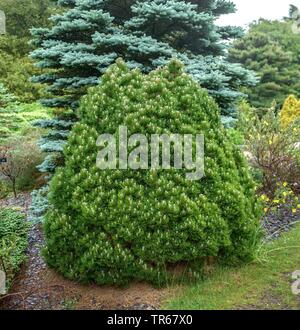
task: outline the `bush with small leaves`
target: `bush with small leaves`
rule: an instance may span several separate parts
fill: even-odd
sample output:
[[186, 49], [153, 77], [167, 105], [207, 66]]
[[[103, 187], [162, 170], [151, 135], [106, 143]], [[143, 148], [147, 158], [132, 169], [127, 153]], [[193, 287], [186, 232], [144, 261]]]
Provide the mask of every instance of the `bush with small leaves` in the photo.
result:
[[30, 189], [35, 185], [36, 181], [40, 175], [36, 168], [43, 156], [36, 144], [36, 140], [33, 136], [30, 140], [30, 136], [22, 137], [15, 136], [7, 140], [5, 144], [0, 145], [0, 182], [2, 181], [6, 182], [10, 185], [15, 197], [17, 197], [17, 191], [20, 190]]
[[285, 101], [281, 111], [280, 114], [280, 118], [282, 127], [285, 129], [289, 128], [292, 125], [297, 121], [300, 121], [300, 100], [295, 97], [294, 95], [290, 95]]
[[252, 167], [262, 173], [261, 188], [263, 192], [270, 196], [274, 196], [277, 189], [277, 184], [287, 182], [293, 188], [294, 192], [299, 192], [300, 172], [300, 153], [297, 146], [297, 142], [300, 141], [300, 127], [295, 123], [290, 125], [288, 129], [282, 129], [282, 122], [276, 112], [275, 107], [268, 109], [267, 113], [260, 118], [257, 109], [244, 105], [239, 117], [238, 126], [244, 135], [245, 141], [245, 149]]
[[[172, 267], [182, 263], [195, 266], [199, 269], [204, 261], [212, 257], [224, 261], [237, 262], [250, 260], [254, 251], [259, 225], [260, 205], [255, 196], [255, 186], [249, 174], [247, 164], [237, 147], [230, 143], [221, 122], [217, 105], [184, 70], [180, 62], [174, 60], [166, 67], [145, 75], [138, 70], [130, 71], [123, 61], [118, 60], [116, 64], [109, 68], [103, 77], [100, 85], [89, 90], [88, 95], [82, 99], [80, 110], [80, 120], [73, 128], [64, 151], [66, 162], [64, 168], [58, 169], [51, 183], [49, 196], [50, 208], [44, 225], [46, 241], [45, 256], [47, 263], [68, 278], [86, 282], [123, 285], [133, 280], [145, 280], [157, 285], [163, 285], [173, 274]], [[120, 124], [128, 127], [128, 136], [137, 133], [143, 134], [149, 139], [151, 134], [175, 133], [180, 134], [205, 134], [205, 179], [190, 182], [186, 177], [187, 169], [153, 170], [101, 170], [95, 165], [99, 150], [95, 144], [100, 133], [118, 134]]]

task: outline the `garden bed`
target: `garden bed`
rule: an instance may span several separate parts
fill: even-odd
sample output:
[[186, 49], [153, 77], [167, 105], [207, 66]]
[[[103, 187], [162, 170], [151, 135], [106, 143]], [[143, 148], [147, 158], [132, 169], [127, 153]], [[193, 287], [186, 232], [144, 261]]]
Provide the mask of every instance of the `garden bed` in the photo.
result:
[[[247, 266], [239, 270], [217, 270], [209, 281], [205, 281], [194, 287], [173, 287], [166, 289], [155, 289], [151, 285], [140, 283], [133, 284], [127, 288], [121, 289], [106, 286], [102, 287], [94, 285], [83, 285], [65, 279], [47, 267], [41, 256], [41, 249], [44, 243], [41, 226], [37, 225], [31, 227], [29, 235], [28, 261], [24, 264], [20, 273], [16, 279], [9, 295], [1, 301], [0, 308], [5, 309], [37, 310], [42, 309], [54, 310], [61, 309], [137, 309], [158, 309], [162, 307], [183, 309], [188, 308], [204, 309], [212, 307], [212, 302], [207, 302], [211, 289], [213, 296], [223, 297], [224, 301], [216, 301], [216, 308], [229, 308], [237, 301], [245, 299], [241, 297], [241, 293], [247, 294], [247, 286], [251, 286], [249, 295], [251, 303], [234, 306], [240, 309], [272, 308], [286, 309], [290, 307], [289, 302], [284, 303], [281, 296], [276, 293], [276, 287], [279, 291], [284, 287], [282, 294], [290, 297], [289, 290], [291, 272], [297, 268], [300, 269], [300, 264], [297, 251], [288, 250], [289, 245], [296, 244], [300, 237], [300, 225], [289, 234], [271, 244], [262, 255], [271, 253], [273, 244], [282, 248], [284, 252], [274, 254], [271, 260], [278, 258], [278, 266], [272, 270], [268, 266], [254, 265]], [[286, 212], [284, 218], [277, 218], [274, 214], [264, 218], [264, 228], [266, 229], [267, 237], [278, 238], [282, 233], [292, 229], [299, 216]], [[13, 198], [0, 201], [0, 206], [19, 207], [27, 214], [30, 201], [30, 194], [21, 194], [17, 199]], [[275, 276], [279, 278], [279, 287], [270, 285], [262, 286], [262, 291], [255, 293], [251, 291], [254, 284], [250, 284], [250, 279], [257, 273], [253, 283], [264, 283], [266, 276]], [[176, 298], [169, 303], [164, 305], [164, 301], [175, 295], [180, 290], [186, 298]], [[205, 296], [200, 304], [197, 291], [205, 290]], [[224, 285], [222, 278], [225, 274], [228, 278], [229, 284]], [[246, 289], [241, 287], [243, 281], [246, 281]], [[286, 264], [291, 265], [289, 269], [284, 269]], [[189, 300], [189, 292], [194, 292]], [[292, 308], [296, 308], [298, 304], [294, 303]], [[263, 276], [264, 268], [267, 273]], [[236, 293], [229, 294], [230, 290]], [[228, 294], [228, 302], [225, 298]], [[254, 301], [251, 295], [255, 295]]]
[[[25, 310], [42, 310], [79, 309], [95, 309], [99, 310], [106, 309], [132, 310], [137, 309], [158, 309], [163, 298], [169, 295], [172, 290], [166, 289], [159, 290], [154, 288], [150, 285], [141, 283], [135, 283], [127, 288], [119, 289], [112, 287], [102, 287], [94, 285], [84, 285], [71, 281], [65, 279], [47, 267], [41, 256], [41, 249], [44, 243], [42, 231], [40, 225], [33, 225], [29, 234], [29, 247], [27, 252], [28, 260], [23, 266], [21, 272], [15, 279], [12, 289], [8, 295], [0, 299], [0, 309]], [[13, 198], [0, 201], [0, 206], [20, 207], [27, 214], [30, 201], [30, 194], [21, 194], [17, 199]]]

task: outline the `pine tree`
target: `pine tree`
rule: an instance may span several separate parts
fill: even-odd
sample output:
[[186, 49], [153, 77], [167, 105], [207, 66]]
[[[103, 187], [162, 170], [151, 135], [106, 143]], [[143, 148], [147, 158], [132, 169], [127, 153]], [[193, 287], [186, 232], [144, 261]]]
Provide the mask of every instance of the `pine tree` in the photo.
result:
[[[168, 270], [180, 263], [186, 263], [188, 267], [196, 266], [198, 270], [206, 257], [215, 257], [227, 261], [249, 261], [253, 256], [259, 231], [259, 205], [255, 196], [255, 185], [251, 178], [246, 162], [239, 149], [230, 143], [222, 126], [217, 105], [184, 70], [181, 63], [173, 61], [165, 68], [156, 70], [147, 75], [137, 70], [129, 70], [123, 61], [118, 61], [105, 74], [100, 85], [90, 89], [88, 95], [83, 98], [80, 109], [80, 121], [74, 126], [64, 152], [66, 161], [65, 166], [57, 170], [51, 184], [50, 195], [50, 207], [45, 222], [46, 246], [44, 253], [48, 264], [70, 279], [101, 284], [126, 284], [133, 280], [146, 280], [156, 284], [163, 284], [169, 276]], [[97, 145], [99, 135], [110, 133], [117, 138], [120, 124], [128, 128], [128, 138], [138, 132], [150, 141], [152, 134], [169, 134], [174, 131], [180, 134], [203, 133], [205, 137], [205, 178], [190, 182], [185, 175], [190, 171], [186, 169], [146, 169], [138, 159], [136, 169], [99, 169], [96, 164], [97, 156], [100, 150]], [[116, 162], [121, 161], [118, 154]]]
[[28, 58], [28, 54], [32, 49], [28, 44], [28, 38], [21, 38], [9, 35], [0, 35], [0, 83], [3, 83], [9, 90], [13, 92], [20, 102], [29, 103], [34, 102], [45, 96], [43, 85], [39, 84], [35, 84], [30, 81], [32, 75], [39, 74], [43, 72], [36, 68], [32, 60]]
[[66, 142], [68, 130], [77, 119], [76, 111], [80, 97], [86, 94], [88, 87], [96, 85], [108, 66], [121, 56], [131, 68], [139, 67], [145, 74], [166, 63], [172, 58], [179, 58], [186, 66], [187, 70], [216, 100], [220, 106], [225, 123], [229, 123], [235, 115], [235, 102], [243, 95], [239, 91], [241, 85], [252, 85], [257, 81], [252, 74], [239, 65], [227, 63], [224, 58], [227, 40], [241, 35], [241, 29], [230, 27], [217, 27], [214, 22], [220, 15], [234, 12], [234, 5], [228, 0], [192, 0], [188, 1], [178, 0], [153, 0], [149, 1], [126, 0], [60, 0], [56, 3], [64, 8], [63, 13], [51, 17], [53, 27], [33, 29], [33, 42], [37, 48], [31, 55], [38, 62], [38, 66], [44, 69], [51, 69], [48, 73], [34, 77], [35, 82], [48, 84], [53, 97], [42, 101], [44, 105], [66, 109], [64, 115], [47, 122], [40, 121], [36, 124], [54, 130], [43, 141], [46, 145], [44, 149], [56, 156], [49, 156], [41, 166], [42, 172], [54, 171], [56, 162], [62, 160], [55, 154], [62, 150]]
[[245, 91], [249, 96], [249, 100], [252, 105], [258, 108], [267, 109], [271, 106], [275, 99], [278, 111], [282, 106], [284, 101], [289, 94], [293, 94], [300, 98], [300, 35], [293, 33], [292, 27], [290, 21], [271, 21], [261, 20], [257, 23], [251, 25], [249, 32], [241, 39], [236, 41], [233, 46], [229, 51], [229, 61], [240, 63], [248, 69], [255, 71], [260, 78], [260, 83], [255, 86], [246, 89]]
[[33, 33], [34, 42], [38, 49], [32, 53], [32, 57], [39, 61], [38, 65], [43, 68], [49, 68], [57, 71], [35, 77], [36, 81], [49, 84], [49, 90], [53, 93], [54, 97], [43, 102], [46, 106], [71, 108], [76, 109], [80, 97], [86, 93], [87, 87], [97, 84], [100, 77], [108, 66], [120, 57], [124, 59], [130, 67], [139, 67], [144, 72], [149, 72], [157, 67], [165, 64], [173, 57], [179, 58], [186, 66], [188, 71], [198, 80], [202, 87], [207, 88], [221, 107], [223, 116], [230, 119], [234, 114], [234, 102], [242, 95], [237, 91], [241, 85], [254, 84], [255, 79], [249, 72], [234, 64], [229, 64], [222, 59], [226, 47], [224, 41], [240, 36], [242, 32], [239, 28], [231, 27], [218, 27], [213, 23], [220, 15], [234, 12], [234, 6], [231, 2], [223, 0], [188, 1], [174, 0], [129, 1], [103, 0], [84, 0], [78, 1], [64, 0], [57, 3], [67, 8], [63, 13], [52, 17], [53, 28], [35, 29]]

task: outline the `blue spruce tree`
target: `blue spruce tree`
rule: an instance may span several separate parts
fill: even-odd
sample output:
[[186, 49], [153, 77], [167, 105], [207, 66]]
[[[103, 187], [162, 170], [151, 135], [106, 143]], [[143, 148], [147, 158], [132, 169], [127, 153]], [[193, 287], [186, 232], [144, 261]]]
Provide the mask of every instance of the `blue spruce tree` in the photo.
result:
[[242, 36], [242, 30], [237, 27], [219, 27], [214, 23], [221, 15], [235, 12], [235, 7], [232, 2], [224, 0], [58, 0], [57, 4], [65, 9], [61, 13], [51, 17], [52, 24], [50, 28], [33, 29], [33, 42], [37, 49], [31, 54], [40, 68], [49, 69], [49, 73], [34, 77], [35, 82], [48, 84], [48, 90], [54, 97], [42, 101], [44, 105], [58, 109], [58, 117], [52, 120], [36, 122], [36, 125], [52, 130], [41, 142], [41, 149], [51, 154], [40, 167], [41, 171], [53, 173], [57, 164], [62, 162], [60, 154], [66, 142], [69, 131], [76, 119], [76, 111], [80, 97], [86, 93], [88, 87], [96, 85], [108, 66], [120, 57], [124, 59], [130, 68], [138, 67], [145, 73], [165, 64], [172, 58], [179, 58], [185, 65], [187, 70], [215, 99], [220, 107], [224, 124], [231, 122], [235, 115], [235, 103], [242, 95], [239, 91], [240, 87], [256, 84], [256, 77], [239, 65], [226, 62], [226, 51], [228, 40]]

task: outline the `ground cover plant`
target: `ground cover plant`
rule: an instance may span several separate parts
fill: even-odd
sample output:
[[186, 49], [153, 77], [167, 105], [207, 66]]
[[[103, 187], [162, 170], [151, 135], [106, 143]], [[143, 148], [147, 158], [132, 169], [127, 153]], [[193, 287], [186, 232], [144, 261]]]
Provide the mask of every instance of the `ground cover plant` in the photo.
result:
[[13, 279], [20, 269], [20, 267], [25, 260], [26, 259], [25, 252], [28, 245], [28, 236], [29, 224], [25, 220], [25, 216], [18, 211], [13, 209], [4, 208], [0, 207], [0, 270], [4, 271], [6, 275], [7, 283], [7, 290], [11, 286]]

